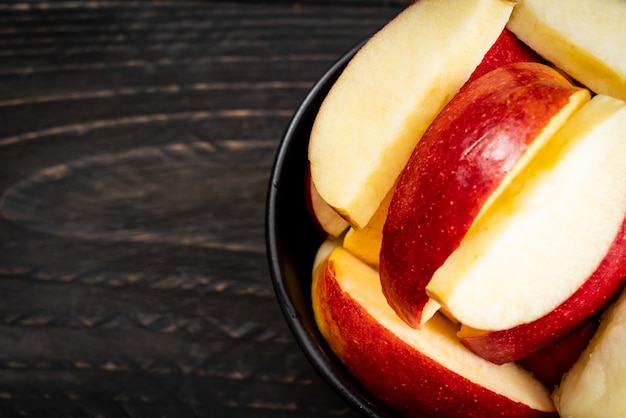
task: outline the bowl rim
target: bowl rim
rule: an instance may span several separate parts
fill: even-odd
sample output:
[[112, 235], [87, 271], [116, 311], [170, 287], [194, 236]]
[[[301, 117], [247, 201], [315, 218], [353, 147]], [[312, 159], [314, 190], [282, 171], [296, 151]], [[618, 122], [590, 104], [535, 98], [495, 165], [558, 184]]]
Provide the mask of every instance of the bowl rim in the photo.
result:
[[[308, 289], [308, 309], [298, 305], [293, 297], [302, 297], [302, 289], [294, 289], [286, 280], [290, 267], [281, 248], [281, 221], [285, 221], [280, 215], [281, 184], [287, 174], [288, 166], [292, 159], [300, 157], [301, 165], [306, 166], [306, 154], [302, 155], [302, 148], [308, 149], [308, 142], [313, 120], [324, 98], [349, 61], [365, 43], [367, 38], [356, 45], [334, 62], [310, 90], [293, 115], [279, 144], [277, 153], [272, 167], [266, 200], [265, 223], [265, 234], [267, 255], [272, 283], [283, 315], [297, 343], [317, 373], [333, 390], [357, 412], [364, 416], [373, 418], [390, 417], [398, 417], [396, 413], [364, 388], [360, 382], [350, 373], [332, 351], [317, 328], [307, 328], [302, 320], [312, 316], [312, 307], [310, 297], [310, 289]], [[317, 248], [324, 238], [319, 232], [319, 240], [312, 244]], [[301, 154], [294, 157], [296, 144]], [[304, 143], [295, 144], [306, 134]], [[302, 190], [304, 190], [304, 178], [302, 178]]]

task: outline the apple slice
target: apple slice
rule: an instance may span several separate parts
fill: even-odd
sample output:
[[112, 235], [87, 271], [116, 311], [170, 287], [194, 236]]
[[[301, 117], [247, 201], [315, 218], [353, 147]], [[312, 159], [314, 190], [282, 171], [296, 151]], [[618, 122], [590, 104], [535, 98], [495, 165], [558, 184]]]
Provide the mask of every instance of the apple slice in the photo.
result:
[[380, 257], [380, 250], [382, 243], [382, 233], [389, 206], [396, 187], [392, 187], [381, 203], [381, 204], [366, 226], [361, 229], [349, 228], [345, 235], [343, 243], [343, 247], [367, 263], [378, 268]]
[[338, 214], [333, 208], [329, 206], [319, 194], [310, 175], [310, 170], [307, 170], [306, 176], [305, 193], [305, 197], [307, 208], [314, 223], [321, 232], [333, 237], [339, 237], [349, 226], [345, 219]]
[[458, 335], [463, 344], [482, 357], [494, 363], [499, 364], [520, 359], [536, 351], [554, 344], [560, 340], [562, 336], [574, 331], [589, 321], [591, 317], [605, 309], [612, 300], [614, 295], [620, 291], [624, 285], [626, 250], [623, 237], [626, 237], [626, 220], [622, 226], [605, 258], [593, 274], [574, 294], [558, 307], [542, 318], [507, 330], [488, 332], [469, 329], [463, 325]]
[[622, 0], [520, 0], [511, 17], [507, 27], [522, 40], [547, 59], [595, 92], [610, 95], [626, 101], [626, 61], [623, 56], [626, 49], [626, 3]]
[[312, 177], [320, 196], [355, 228], [360, 229], [366, 225], [396, 180], [420, 137], [444, 105], [453, 97], [472, 74], [503, 31], [515, 3], [507, 0], [421, 0], [411, 4], [373, 36], [353, 57], [332, 88], [322, 104], [313, 126], [309, 144], [309, 156]]
[[587, 348], [564, 378], [554, 394], [554, 399], [561, 416], [575, 418], [593, 418], [622, 417], [626, 416], [626, 360], [624, 352], [626, 345], [626, 291], [621, 296], [603, 317], [599, 328]]
[[[594, 273], [613, 245], [624, 246], [626, 241], [618, 235], [626, 215], [626, 103], [608, 96], [598, 95], [572, 116], [565, 124], [542, 148], [529, 163], [474, 223], [458, 247], [435, 273], [426, 288], [427, 292], [463, 324], [473, 328], [492, 331], [504, 330], [539, 319], [552, 311], [576, 292]], [[626, 259], [616, 261], [626, 266]], [[626, 270], [617, 272], [623, 277]]]
[[500, 67], [467, 84], [441, 112], [424, 135], [398, 181], [384, 228], [380, 259], [380, 267], [383, 289], [392, 307], [410, 325], [416, 328], [428, 318], [422, 318], [422, 311], [429, 298], [424, 289], [434, 273], [459, 244], [474, 221], [505, 187], [515, 175], [558, 129], [573, 112], [589, 100], [589, 91], [573, 85], [554, 69], [539, 63], [516, 63]]
[[512, 417], [556, 417], [549, 391], [527, 371], [513, 363], [497, 366], [476, 356], [460, 344], [455, 335], [457, 328], [439, 313], [420, 330], [414, 330], [397, 317], [386, 301], [381, 289], [378, 272], [341, 247], [336, 247], [313, 275], [312, 298], [315, 317], [321, 332], [339, 358], [370, 392], [407, 417], [420, 417], [431, 416], [455, 418], [507, 416]]

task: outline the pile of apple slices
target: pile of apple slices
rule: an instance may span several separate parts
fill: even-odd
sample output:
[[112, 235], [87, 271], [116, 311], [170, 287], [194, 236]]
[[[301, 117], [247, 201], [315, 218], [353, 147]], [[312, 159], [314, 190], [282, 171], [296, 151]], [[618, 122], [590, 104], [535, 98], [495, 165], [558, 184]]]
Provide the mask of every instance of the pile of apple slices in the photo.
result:
[[312, 129], [309, 145], [310, 174], [308, 192], [312, 217], [329, 237], [319, 249], [313, 269], [312, 302], [318, 327], [337, 356], [372, 393], [406, 416], [482, 417], [626, 417], [626, 101], [626, 4], [621, 0], [417, 0], [374, 35], [350, 61], [321, 106]]

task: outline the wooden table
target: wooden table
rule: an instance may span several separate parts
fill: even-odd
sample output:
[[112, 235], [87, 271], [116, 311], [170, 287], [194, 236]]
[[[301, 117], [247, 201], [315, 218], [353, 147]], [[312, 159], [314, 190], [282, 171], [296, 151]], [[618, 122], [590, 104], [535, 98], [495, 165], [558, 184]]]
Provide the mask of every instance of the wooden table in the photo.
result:
[[0, 10], [0, 417], [306, 417], [357, 416], [317, 375], [295, 343], [276, 302], [268, 272], [264, 236], [264, 212], [268, 178], [279, 141], [293, 113], [310, 87], [337, 58], [392, 18], [408, 1], [396, 1], [201, 2], [191, 1], [126, 1], [2, 2]]

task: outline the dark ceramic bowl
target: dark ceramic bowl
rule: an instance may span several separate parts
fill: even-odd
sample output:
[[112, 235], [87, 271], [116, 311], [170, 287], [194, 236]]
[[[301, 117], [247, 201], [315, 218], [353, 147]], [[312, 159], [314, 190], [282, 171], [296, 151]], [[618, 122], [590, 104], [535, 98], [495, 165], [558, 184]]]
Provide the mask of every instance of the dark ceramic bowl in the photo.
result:
[[336, 62], [311, 90], [293, 117], [280, 144], [270, 179], [266, 211], [266, 240], [270, 271], [278, 301], [287, 322], [297, 342], [320, 376], [357, 411], [367, 417], [398, 417], [393, 412], [365, 389], [350, 373], [333, 353], [323, 338], [316, 325], [313, 314], [311, 300], [311, 275], [314, 256], [324, 238], [313, 223], [309, 215], [305, 198], [305, 178], [309, 137], [314, 119], [325, 96], [347, 63], [360, 47], [361, 43]]

